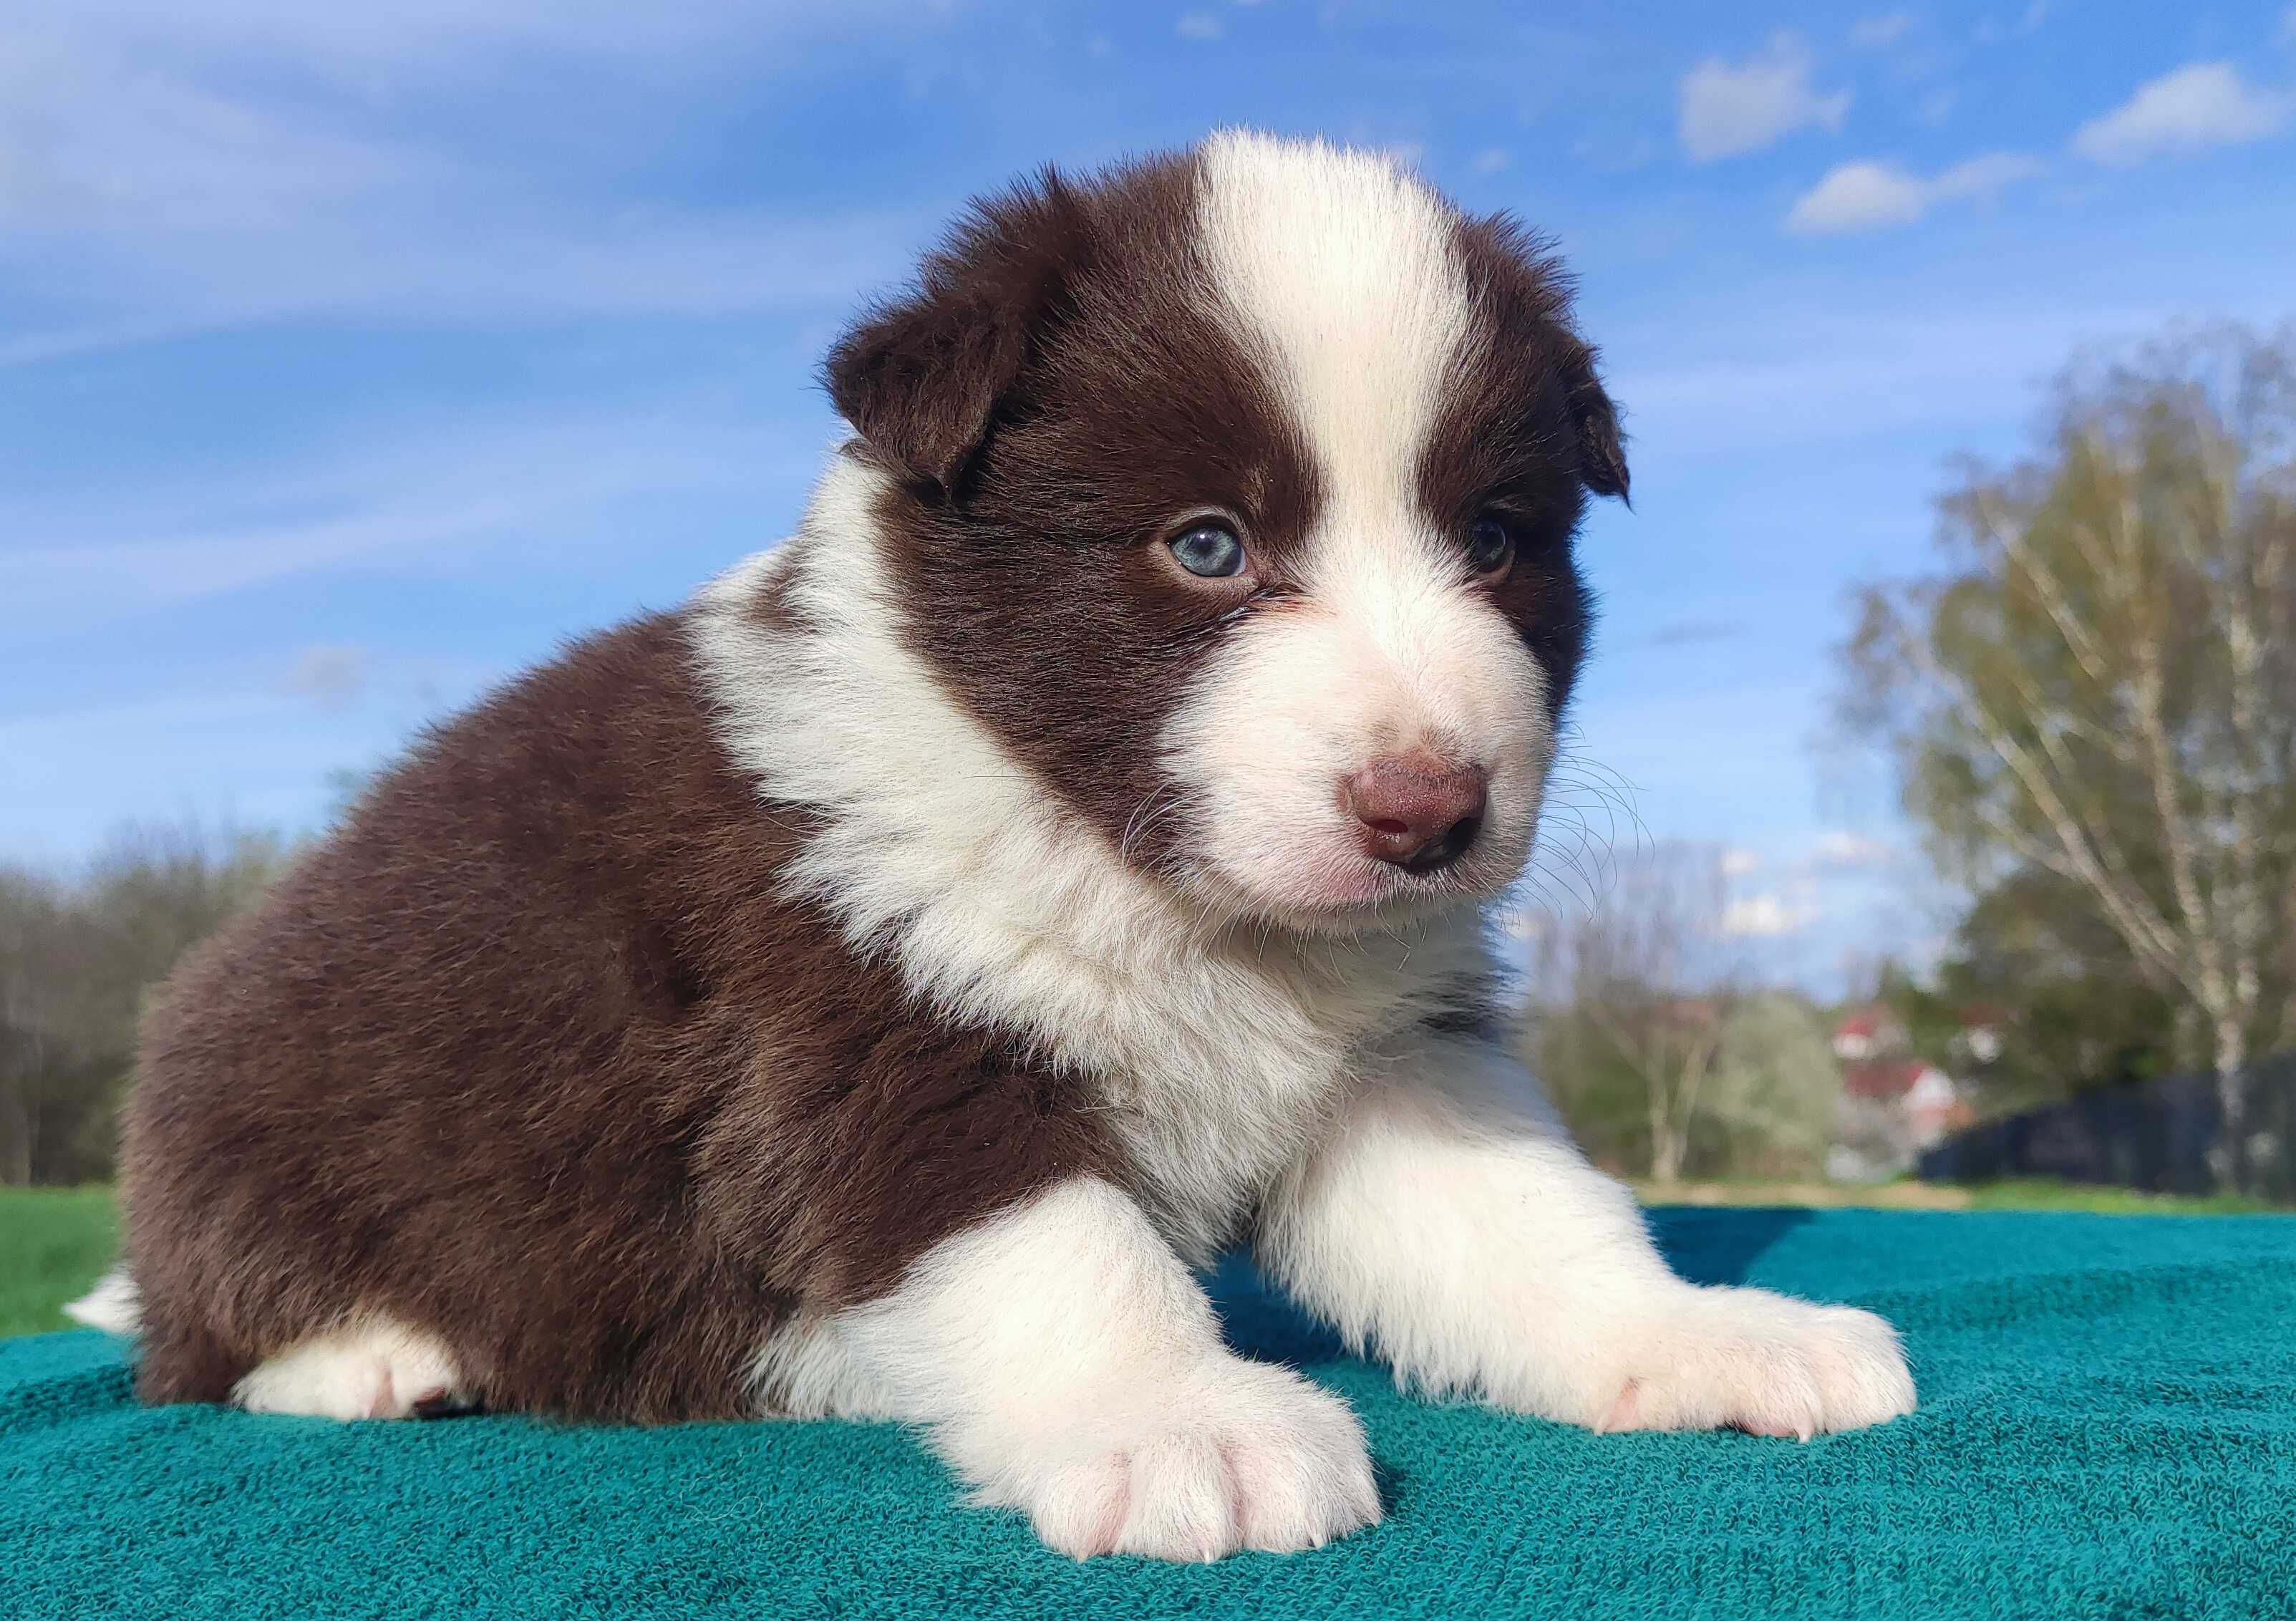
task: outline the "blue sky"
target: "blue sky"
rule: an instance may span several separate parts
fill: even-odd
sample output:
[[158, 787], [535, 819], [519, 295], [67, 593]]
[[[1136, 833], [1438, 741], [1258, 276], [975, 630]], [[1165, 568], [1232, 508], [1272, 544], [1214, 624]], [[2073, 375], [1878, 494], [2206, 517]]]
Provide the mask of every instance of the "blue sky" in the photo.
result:
[[1587, 766], [1625, 781], [1649, 834], [1729, 847], [1742, 933], [1784, 972], [1822, 980], [1846, 950], [1914, 946], [1937, 931], [1885, 782], [1817, 751], [1851, 583], [1921, 566], [1949, 455], [2013, 452], [2038, 405], [2038, 386], [2077, 346], [2129, 340], [2177, 320], [2287, 318], [2296, 239], [2296, 7], [2054, 1], [1906, 6], [1191, 4], [776, 6], [718, 0], [407, 0], [386, 8], [275, 0], [16, 0], [0, 17], [0, 857], [68, 863], [130, 817], [311, 827], [327, 814], [330, 772], [372, 767], [409, 733], [580, 631], [661, 604], [787, 528], [833, 425], [811, 370], [843, 317], [892, 280], [965, 196], [1046, 160], [1082, 166], [1237, 121], [1396, 149], [1472, 207], [1513, 209], [1562, 241], [1632, 434], [1637, 503], [1592, 519], [1584, 553], [1607, 609], [1577, 720]]

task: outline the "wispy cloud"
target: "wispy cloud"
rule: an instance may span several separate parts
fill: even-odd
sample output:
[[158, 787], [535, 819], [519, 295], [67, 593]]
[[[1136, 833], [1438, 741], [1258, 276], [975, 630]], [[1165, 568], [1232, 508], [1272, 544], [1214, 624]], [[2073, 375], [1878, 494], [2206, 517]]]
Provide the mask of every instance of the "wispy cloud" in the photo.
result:
[[1896, 859], [1897, 852], [1892, 846], [1871, 837], [1846, 830], [1833, 830], [1821, 834], [1812, 852], [1814, 862], [1819, 868], [1838, 871], [1885, 865]]
[[1652, 644], [1659, 646], [1681, 646], [1731, 640], [1743, 635], [1748, 628], [1742, 619], [1680, 619], [1660, 626], [1649, 638]]
[[1738, 63], [1718, 57], [1705, 58], [1685, 75], [1679, 86], [1678, 135], [1685, 154], [1695, 164], [1761, 151], [1792, 134], [1810, 127], [1839, 132], [1851, 103], [1852, 93], [1848, 89], [1822, 93], [1813, 84], [1814, 58], [1800, 36], [1786, 30], [1775, 36], [1762, 52]]
[[[307, 321], [543, 321], [589, 315], [713, 315], [849, 301], [897, 273], [927, 221], [882, 213], [768, 212], [734, 201], [704, 209], [567, 193], [532, 149], [456, 140], [450, 110], [460, 97], [500, 114], [517, 94], [486, 73], [499, 58], [611, 61], [617, 73], [720, 71], [713, 63], [778, 41], [794, 56], [829, 25], [791, 18], [744, 21], [733, 4], [687, 6], [638, 29], [619, 11], [578, 0], [562, 7], [503, 0], [365, 8], [243, 0], [228, 6], [171, 7], [122, 0], [34, 0], [0, 26], [0, 364], [237, 325]], [[583, 139], [577, 97], [520, 118], [520, 131], [542, 152]], [[401, 102], [418, 102], [428, 117], [397, 113]]]
[[1223, 37], [1226, 26], [1219, 17], [1212, 12], [1198, 11], [1182, 13], [1176, 21], [1176, 31], [1182, 39], [1201, 43], [1217, 41]]
[[1912, 224], [1942, 203], [1996, 199], [2007, 187], [2046, 173], [2046, 164], [2024, 154], [2000, 151], [1969, 160], [1926, 178], [1892, 163], [1865, 160], [1839, 164], [1794, 203], [1784, 224], [1789, 232], [1804, 234], [1854, 233]]
[[234, 65], [341, 86], [384, 99], [421, 84], [445, 91], [489, 77], [505, 64], [548, 59], [659, 71], [728, 73], [777, 61], [801, 66], [814, 51], [901, 20], [912, 29], [930, 29], [947, 6], [892, 0], [856, 0], [839, 7], [760, 6], [750, 0], [689, 0], [655, 9], [638, 28], [622, 0], [401, 0], [389, 6], [314, 5], [304, 0], [234, 0], [184, 6], [164, 0], [15, 0], [9, 12], [12, 31], [61, 33], [103, 43], [161, 71], [193, 73]]
[[1896, 11], [1863, 19], [1853, 25], [1848, 35], [1849, 44], [1860, 49], [1880, 49], [1893, 45], [1905, 37], [1913, 27], [1915, 20], [1908, 12]]
[[0, 563], [11, 583], [0, 625], [43, 626], [61, 616], [80, 624], [111, 614], [220, 596], [289, 579], [365, 568], [464, 567], [476, 551], [552, 533], [558, 544], [618, 500], [786, 484], [796, 478], [810, 446], [785, 431], [782, 455], [758, 454], [766, 425], [709, 419], [700, 408], [653, 407], [514, 420], [447, 422], [395, 439], [355, 444], [303, 463], [252, 477], [236, 466], [193, 482], [149, 483], [123, 496], [0, 503]]
[[368, 659], [365, 649], [355, 644], [312, 644], [300, 651], [284, 684], [288, 692], [312, 700], [324, 708], [339, 708], [351, 700], [366, 682]]
[[2252, 87], [2227, 61], [2190, 63], [2141, 86], [2127, 102], [2079, 127], [2070, 144], [2076, 156], [2112, 167], [2130, 167], [2157, 157], [2189, 155], [2212, 147], [2243, 144], [2273, 136], [2286, 127], [2296, 107], [2296, 95]]

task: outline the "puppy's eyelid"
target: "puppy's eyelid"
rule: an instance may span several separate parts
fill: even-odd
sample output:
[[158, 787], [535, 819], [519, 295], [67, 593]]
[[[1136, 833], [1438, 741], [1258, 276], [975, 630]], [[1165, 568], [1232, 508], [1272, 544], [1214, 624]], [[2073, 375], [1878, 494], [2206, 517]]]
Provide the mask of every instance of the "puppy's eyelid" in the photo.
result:
[[1239, 512], [1216, 503], [1181, 509], [1180, 515], [1166, 522], [1155, 534], [1157, 539], [1167, 544], [1196, 528], [1210, 525], [1228, 528], [1249, 550], [1254, 543], [1251, 528]]

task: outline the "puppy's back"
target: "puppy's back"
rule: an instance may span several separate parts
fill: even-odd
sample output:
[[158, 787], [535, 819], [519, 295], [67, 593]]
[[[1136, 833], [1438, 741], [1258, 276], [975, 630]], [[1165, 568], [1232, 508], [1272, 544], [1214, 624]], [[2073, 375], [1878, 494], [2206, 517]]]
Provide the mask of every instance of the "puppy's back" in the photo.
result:
[[[776, 1302], [716, 1269], [691, 1233], [690, 1155], [704, 1123], [756, 1057], [757, 1023], [733, 1011], [781, 922], [770, 892], [790, 836], [726, 765], [690, 673], [682, 623], [660, 615], [586, 642], [426, 739], [266, 899], [182, 968], [152, 1009], [124, 1130], [130, 1264], [144, 1300], [141, 1392], [151, 1400], [219, 1400], [257, 1362], [319, 1328], [360, 1314], [385, 1315], [439, 1330], [501, 1405], [642, 1417], [741, 1412], [740, 1371]], [[704, 1003], [710, 990], [729, 993], [723, 1017]]]

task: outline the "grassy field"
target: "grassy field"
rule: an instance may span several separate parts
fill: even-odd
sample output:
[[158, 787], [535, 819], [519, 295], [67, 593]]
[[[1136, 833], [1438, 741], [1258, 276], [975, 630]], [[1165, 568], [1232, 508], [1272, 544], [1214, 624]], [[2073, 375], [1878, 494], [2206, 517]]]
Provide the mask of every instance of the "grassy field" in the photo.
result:
[[1635, 1189], [1644, 1202], [1720, 1206], [1795, 1206], [1964, 1211], [2054, 1210], [2119, 1215], [2216, 1215], [2274, 1213], [2276, 1207], [2231, 1194], [2190, 1197], [2152, 1194], [2128, 1189], [2038, 1179], [2021, 1179], [1966, 1185], [1903, 1181], [1867, 1185], [1751, 1180], [1659, 1184], [1637, 1180]]
[[[84, 1293], [105, 1269], [115, 1249], [117, 1224], [111, 1190], [102, 1186], [70, 1189], [0, 1189], [0, 1338], [72, 1327], [60, 1313], [62, 1304]], [[1811, 1205], [1954, 1210], [2070, 1210], [2117, 1214], [2240, 1214], [2263, 1211], [2266, 1207], [2235, 1198], [2175, 1199], [2110, 1188], [2021, 1180], [1964, 1188], [1906, 1182], [1865, 1187], [1770, 1182], [1692, 1183], [1663, 1187], [1637, 1184], [1646, 1201], [1716, 1205]]]
[[99, 1186], [68, 1189], [0, 1189], [0, 1338], [73, 1327], [60, 1313], [61, 1305], [84, 1293], [106, 1268], [117, 1246], [116, 1216], [110, 1189]]

